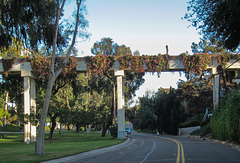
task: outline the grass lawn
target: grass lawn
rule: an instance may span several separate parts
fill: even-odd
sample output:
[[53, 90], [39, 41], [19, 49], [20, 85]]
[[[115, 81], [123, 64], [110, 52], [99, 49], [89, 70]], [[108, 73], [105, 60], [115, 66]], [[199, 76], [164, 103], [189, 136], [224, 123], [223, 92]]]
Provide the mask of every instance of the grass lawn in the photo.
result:
[[[27, 144], [23, 143], [23, 134], [4, 134], [4, 138], [0, 138], [0, 152], [1, 150], [0, 159], [0, 163], [27, 163], [38, 162], [62, 157], [80, 153], [92, 150], [117, 144], [122, 142], [125, 140], [117, 139], [113, 139], [110, 134], [106, 134], [106, 137], [101, 137], [101, 134], [98, 132], [94, 132], [92, 131], [88, 134], [84, 132], [78, 133], [71, 131], [66, 131], [59, 135], [58, 133], [54, 133], [52, 142], [50, 144], [50, 141], [45, 139], [45, 144], [44, 148], [45, 154], [43, 155], [34, 155], [35, 143]], [[49, 134], [44, 135], [47, 137]]]

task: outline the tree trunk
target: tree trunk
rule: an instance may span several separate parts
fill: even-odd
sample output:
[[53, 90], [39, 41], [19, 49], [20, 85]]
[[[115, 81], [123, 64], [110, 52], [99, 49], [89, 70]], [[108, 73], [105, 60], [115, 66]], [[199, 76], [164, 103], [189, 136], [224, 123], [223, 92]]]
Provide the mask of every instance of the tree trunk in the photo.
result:
[[80, 125], [76, 125], [76, 132], [79, 133], [80, 129]]
[[53, 116], [52, 118], [51, 116], [51, 124], [52, 124], [50, 128], [49, 137], [50, 142], [51, 142], [54, 130], [55, 130], [56, 124], [56, 120], [57, 116]]
[[40, 123], [38, 131], [37, 140], [35, 147], [35, 154], [37, 155], [44, 154], [44, 137], [45, 125], [48, 111], [50, 99], [52, 91], [53, 86], [56, 79], [61, 72], [64, 66], [66, 65], [69, 58], [72, 50], [74, 46], [76, 39], [77, 32], [78, 30], [78, 26], [80, 21], [79, 19], [80, 15], [79, 13], [82, 0], [75, 1], [77, 2], [76, 21], [75, 27], [73, 35], [72, 41], [66, 53], [66, 55], [63, 62], [63, 67], [62, 67], [55, 72], [55, 58], [56, 54], [55, 53], [56, 49], [58, 32], [59, 22], [60, 17], [62, 14], [63, 8], [65, 4], [66, 0], [63, 0], [61, 6], [57, 0], [57, 7], [61, 7], [56, 9], [56, 15], [55, 26], [54, 30], [53, 39], [52, 54], [50, 75], [49, 77], [47, 89], [43, 106], [43, 110], [41, 116]]
[[61, 122], [60, 124], [59, 135], [61, 135], [62, 126]]
[[6, 121], [7, 117], [6, 118], [7, 110], [8, 96], [9, 92], [7, 90], [5, 100], [5, 106], [4, 115], [5, 113], [4, 118], [4, 127], [6, 125]]
[[109, 128], [109, 124], [105, 125], [104, 123], [102, 131], [102, 137], [105, 137], [106, 133]]
[[87, 134], [89, 134], [91, 130], [92, 125], [88, 124], [90, 125], [87, 125], [86, 132], [87, 130]]
[[37, 140], [35, 146], [35, 154], [38, 155], [44, 154], [44, 142], [45, 126], [46, 120], [49, 106], [51, 94], [53, 85], [55, 80], [54, 79], [52, 74], [50, 74], [50, 76], [47, 89], [44, 102], [43, 106], [43, 110], [41, 116], [40, 123], [37, 136]]
[[116, 121], [116, 96], [115, 98], [116, 92], [116, 88], [115, 84], [116, 86], [115, 82], [116, 83], [114, 79], [114, 84], [113, 88], [114, 92], [113, 93], [113, 109], [114, 107], [113, 111], [114, 117], [114, 122], [113, 120], [114, 123], [115, 128], [117, 126]]

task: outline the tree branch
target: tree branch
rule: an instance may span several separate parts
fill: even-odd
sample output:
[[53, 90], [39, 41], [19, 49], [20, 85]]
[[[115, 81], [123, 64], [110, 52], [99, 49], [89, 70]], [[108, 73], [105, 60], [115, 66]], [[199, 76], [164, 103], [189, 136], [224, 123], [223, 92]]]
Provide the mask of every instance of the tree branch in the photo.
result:
[[63, 10], [63, 8], [65, 4], [66, 0], [63, 0], [61, 7], [62, 8], [59, 8], [60, 2], [59, 4], [59, 0], [57, 1], [57, 5], [58, 7], [56, 12], [57, 16], [56, 14], [55, 26], [53, 40], [53, 50], [52, 54], [51, 67], [51, 72], [54, 76], [55, 72], [54, 70], [55, 60], [56, 46], [57, 40], [58, 30], [58, 26], [60, 17]]
[[79, 14], [80, 8], [82, 1], [83, 0], [76, 0], [77, 6], [77, 10], [76, 21], [75, 28], [72, 41], [70, 47], [68, 49], [65, 59], [64, 59], [62, 67], [56, 72], [56, 76], [58, 76], [61, 72], [64, 66], [66, 65], [69, 58], [74, 45], [76, 40], [77, 31], [80, 19], [79, 21]]

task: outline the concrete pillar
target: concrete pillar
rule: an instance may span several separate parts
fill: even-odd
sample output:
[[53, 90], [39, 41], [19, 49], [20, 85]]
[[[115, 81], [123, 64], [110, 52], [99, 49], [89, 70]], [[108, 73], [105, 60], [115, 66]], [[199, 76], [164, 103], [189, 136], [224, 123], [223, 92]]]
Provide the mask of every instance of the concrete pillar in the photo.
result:
[[218, 73], [217, 74], [217, 70], [216, 68], [212, 68], [211, 73], [212, 76], [213, 74], [213, 108], [218, 107], [219, 107], [220, 101], [220, 77]]
[[[24, 77], [24, 115], [30, 115], [30, 77]], [[26, 121], [27, 120], [26, 124], [25, 122], [24, 125], [24, 142], [26, 143], [28, 142], [29, 144], [30, 140], [30, 130], [31, 130], [30, 126], [30, 122], [25, 118], [24, 121]]]
[[[36, 92], [35, 79], [31, 77], [27, 76], [24, 76], [24, 115], [30, 115], [30, 113], [36, 113], [36, 102], [35, 100], [36, 96]], [[36, 141], [36, 127], [35, 125], [30, 123], [30, 122], [27, 118], [23, 119], [28, 122], [26, 123], [24, 123], [24, 141], [25, 143], [34, 142]]]
[[[35, 79], [32, 78], [30, 79], [31, 83], [30, 91], [31, 105], [31, 112], [34, 114], [36, 114], [36, 99], [35, 101], [36, 95], [36, 88]], [[36, 140], [36, 125], [32, 123], [31, 126], [31, 142], [35, 142]]]
[[125, 113], [124, 102], [123, 98], [124, 98], [123, 84], [124, 70], [116, 70], [115, 72], [115, 76], [117, 76], [117, 105], [118, 121], [118, 138], [124, 138], [126, 137], [125, 126], [126, 122], [125, 124]]

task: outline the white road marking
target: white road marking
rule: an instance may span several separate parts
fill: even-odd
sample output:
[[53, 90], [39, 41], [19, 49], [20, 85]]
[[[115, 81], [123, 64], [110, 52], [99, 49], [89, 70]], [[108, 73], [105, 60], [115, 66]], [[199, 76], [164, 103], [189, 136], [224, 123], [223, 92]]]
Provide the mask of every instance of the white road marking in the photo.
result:
[[153, 147], [151, 151], [152, 152], [149, 152], [146, 156], [143, 161], [139, 162], [141, 163], [145, 162], [149, 156], [151, 154], [152, 154], [156, 146], [156, 144], [154, 140], [153, 142]]

